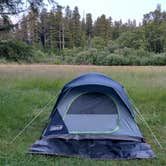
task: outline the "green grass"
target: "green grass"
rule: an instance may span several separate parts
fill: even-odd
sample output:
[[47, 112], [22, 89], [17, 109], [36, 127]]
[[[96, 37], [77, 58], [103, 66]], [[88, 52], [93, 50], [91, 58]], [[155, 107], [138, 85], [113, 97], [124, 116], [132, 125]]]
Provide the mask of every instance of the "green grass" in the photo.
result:
[[[165, 156], [166, 152], [165, 149], [162, 150], [155, 144], [149, 130], [144, 126], [142, 122], [138, 121], [141, 130], [147, 141], [151, 146], [157, 157], [156, 159], [115, 161], [98, 161], [87, 159], [48, 156], [26, 154], [28, 148], [35, 140], [39, 138], [42, 130], [46, 123], [54, 105], [59, 92], [65, 83], [82, 73], [90, 71], [98, 71], [107, 74], [117, 81], [123, 84], [133, 100], [140, 109], [142, 114], [160, 141], [163, 147], [165, 148], [166, 142], [166, 69], [152, 68], [144, 68], [129, 69], [129, 70], [121, 68], [100, 68], [67, 67], [30, 67], [26, 66], [20, 67], [13, 67], [7, 66], [0, 68], [0, 165], [23, 166], [23, 165], [28, 166], [45, 165], [54, 166], [68, 166], [72, 165], [79, 166], [88, 166], [92, 165], [103, 166], [109, 165], [110, 166], [116, 166], [123, 165], [121, 166], [133, 165], [137, 166], [166, 165], [166, 160]], [[37, 113], [43, 109], [43, 107], [52, 99], [54, 100], [45, 108], [42, 114], [25, 130], [23, 134], [16, 139], [12, 144], [12, 140]]]

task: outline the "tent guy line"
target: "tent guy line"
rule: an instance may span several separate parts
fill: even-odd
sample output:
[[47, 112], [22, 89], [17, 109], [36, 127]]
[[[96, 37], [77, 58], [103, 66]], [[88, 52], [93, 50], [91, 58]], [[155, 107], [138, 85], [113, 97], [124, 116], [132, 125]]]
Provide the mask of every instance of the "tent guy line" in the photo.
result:
[[30, 127], [30, 126], [38, 117], [44, 110], [45, 112], [45, 109], [48, 108], [46, 107], [50, 105], [48, 104], [52, 104], [50, 103], [56, 100], [56, 95], [55, 97], [49, 100], [49, 102], [44, 105], [42, 109], [38, 112], [34, 118], [31, 119], [33, 120], [30, 120], [20, 132], [8, 143], [11, 144], [16, 141], [17, 138], [22, 135], [27, 128]]
[[160, 149], [164, 149], [162, 145], [157, 137], [150, 126], [149, 125], [141, 113], [139, 109], [136, 105], [135, 103], [136, 103], [133, 98], [130, 97], [129, 92], [125, 90], [125, 91], [129, 98], [131, 102], [133, 107], [134, 107], [135, 112], [136, 112], [139, 119], [140, 119], [150, 132], [154, 142], [155, 143], [158, 145], [159, 145]]

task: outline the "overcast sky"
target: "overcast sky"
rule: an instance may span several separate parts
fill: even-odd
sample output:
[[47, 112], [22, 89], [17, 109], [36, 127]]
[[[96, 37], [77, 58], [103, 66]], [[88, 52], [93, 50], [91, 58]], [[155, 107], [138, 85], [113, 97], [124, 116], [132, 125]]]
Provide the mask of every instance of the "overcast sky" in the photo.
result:
[[57, 0], [57, 1], [60, 5], [65, 6], [69, 5], [71, 8], [72, 9], [76, 6], [78, 6], [81, 17], [82, 15], [83, 17], [83, 13], [91, 13], [93, 17], [93, 19], [95, 19], [102, 14], [105, 14], [108, 18], [110, 15], [113, 19], [114, 20], [118, 20], [122, 19], [123, 22], [125, 22], [129, 19], [134, 20], [132, 19], [136, 19], [137, 23], [142, 21], [143, 15], [155, 9], [157, 4], [161, 4], [162, 10], [166, 10], [166, 0]]

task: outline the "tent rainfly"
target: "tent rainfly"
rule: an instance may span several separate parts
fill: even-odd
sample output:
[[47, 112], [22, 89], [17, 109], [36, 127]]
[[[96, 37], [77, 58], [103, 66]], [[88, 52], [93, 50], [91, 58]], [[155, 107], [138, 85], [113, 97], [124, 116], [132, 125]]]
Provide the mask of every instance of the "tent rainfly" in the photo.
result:
[[134, 110], [128, 98], [122, 85], [116, 82], [110, 78], [100, 73], [90, 73], [79, 76], [65, 85], [60, 94], [49, 118], [49, 122], [43, 132], [39, 140], [38, 140], [29, 148], [29, 153], [36, 154], [45, 154], [52, 155], [71, 156], [96, 159], [123, 159], [146, 158], [154, 158], [155, 156], [149, 145], [145, 141], [138, 127], [134, 117], [135, 117]]

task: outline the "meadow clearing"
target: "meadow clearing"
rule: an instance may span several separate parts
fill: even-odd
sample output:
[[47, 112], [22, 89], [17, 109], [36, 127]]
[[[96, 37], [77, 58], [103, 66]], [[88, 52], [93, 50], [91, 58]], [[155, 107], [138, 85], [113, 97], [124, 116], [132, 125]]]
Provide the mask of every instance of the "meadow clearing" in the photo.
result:
[[[53, 166], [85, 166], [83, 165], [90, 166], [94, 165], [97, 166], [122, 166], [133, 165], [137, 166], [166, 165], [166, 153], [165, 149], [166, 145], [166, 73], [166, 67], [155, 66], [157, 67], [149, 66], [143, 67], [129, 66], [112, 66], [108, 67], [98, 66], [83, 66], [61, 65], [24, 65], [11, 64], [7, 65], [0, 65], [0, 165], [21, 166], [35, 166], [39, 165], [42, 166], [46, 165]], [[163, 147], [163, 150], [155, 143], [149, 131], [142, 122], [138, 120], [139, 126], [148, 143], [150, 144], [157, 157], [156, 159], [133, 160], [113, 161], [99, 161], [87, 159], [73, 158], [49, 156], [35, 155], [27, 154], [28, 147], [36, 140], [40, 137], [41, 132], [46, 123], [54, 105], [58, 94], [63, 85], [75, 77], [83, 73], [90, 72], [90, 71], [99, 72], [106, 74], [122, 84], [123, 84], [129, 95], [135, 103], [159, 140]], [[13, 139], [42, 109], [43, 111], [23, 133], [13, 141]]]

